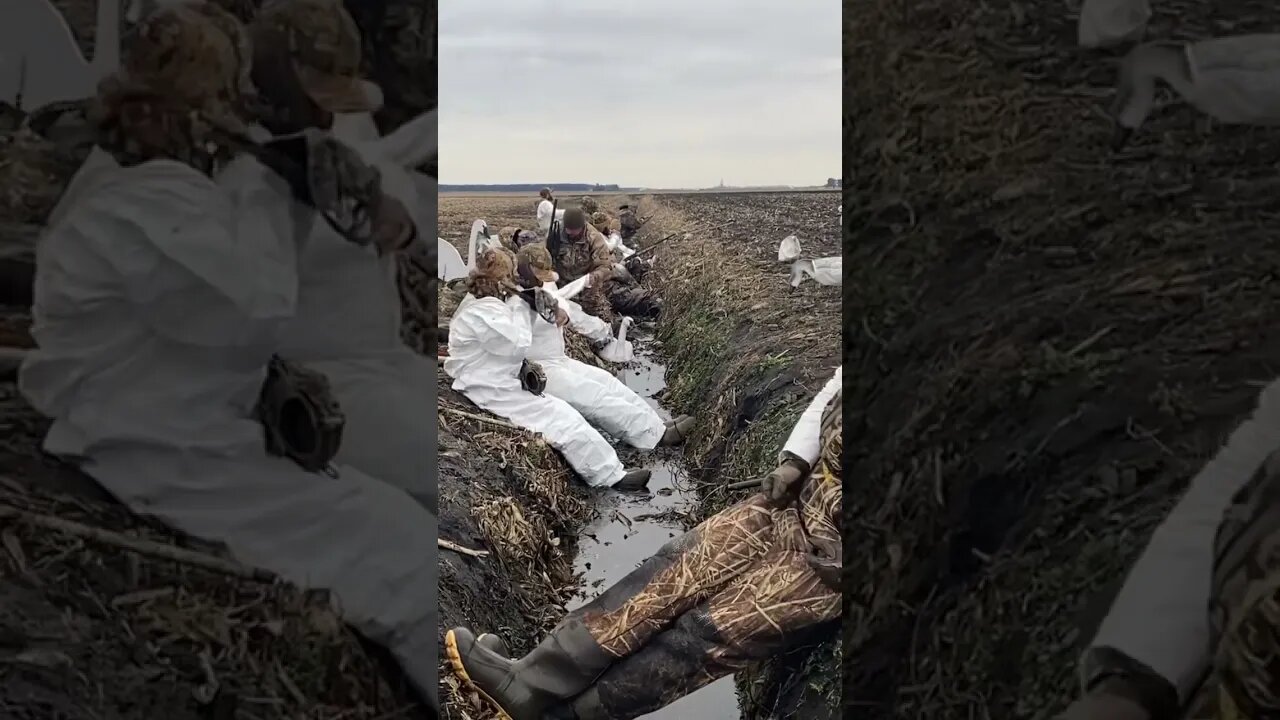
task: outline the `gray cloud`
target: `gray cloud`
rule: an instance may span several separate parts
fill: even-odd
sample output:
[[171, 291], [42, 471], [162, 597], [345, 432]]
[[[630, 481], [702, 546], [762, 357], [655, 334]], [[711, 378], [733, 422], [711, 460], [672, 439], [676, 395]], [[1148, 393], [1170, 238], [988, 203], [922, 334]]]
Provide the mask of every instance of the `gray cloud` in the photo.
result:
[[616, 0], [606, 3], [583, 0], [489, 0], [483, 3], [441, 3], [440, 12], [441, 181], [445, 183], [592, 181], [659, 187], [704, 187], [723, 180], [730, 184], [816, 184], [840, 172], [841, 8], [834, 0], [795, 0], [785, 3], [756, 0]]

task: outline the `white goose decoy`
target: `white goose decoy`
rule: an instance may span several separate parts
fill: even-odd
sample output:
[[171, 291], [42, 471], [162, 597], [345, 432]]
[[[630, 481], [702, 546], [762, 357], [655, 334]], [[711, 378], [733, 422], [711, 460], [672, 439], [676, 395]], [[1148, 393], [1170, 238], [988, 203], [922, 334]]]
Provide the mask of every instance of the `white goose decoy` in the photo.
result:
[[448, 282], [467, 277], [469, 271], [467, 265], [462, 259], [460, 254], [454, 246], [442, 238], [438, 238], [438, 279]]
[[1148, 0], [1084, 0], [1078, 22], [1078, 45], [1087, 48], [1107, 48], [1140, 39], [1144, 34], [1152, 13]]
[[1112, 147], [1119, 151], [1155, 108], [1156, 80], [1165, 81], [1184, 101], [1223, 124], [1280, 125], [1280, 34], [1252, 34], [1211, 39], [1192, 43], [1154, 42], [1137, 46], [1122, 61], [1113, 112], [1117, 128]]
[[783, 239], [779, 246], [778, 261], [791, 264], [789, 283], [792, 288], [798, 287], [806, 276], [825, 286], [840, 286], [842, 282], [842, 256], [834, 256], [812, 259], [802, 259], [802, 250], [799, 239], [793, 234]]
[[842, 256], [831, 256], [829, 257], [797, 260], [792, 265], [789, 283], [792, 288], [798, 287], [806, 276], [812, 278], [822, 286], [842, 286]]
[[470, 233], [467, 258], [465, 264], [455, 247], [438, 237], [438, 278], [448, 282], [466, 277], [474, 267], [479, 253], [491, 248], [501, 247], [501, 241], [495, 236], [491, 235], [487, 223], [482, 219], [478, 219], [473, 222]]
[[28, 112], [54, 103], [81, 101], [94, 95], [99, 81], [119, 68], [120, 60], [120, 0], [98, 0], [96, 28], [92, 61], [86, 60], [63, 16], [48, 0], [3, 0], [3, 21], [0, 25], [0, 99]]
[[635, 358], [633, 344], [625, 338], [633, 320], [631, 316], [624, 316], [620, 322], [616, 337], [606, 345], [595, 352], [599, 357], [607, 361], [620, 364], [632, 362]]
[[487, 222], [482, 219], [477, 219], [472, 225], [468, 247], [468, 258], [467, 263], [469, 269], [474, 269], [478, 254], [490, 249], [501, 248], [502, 244], [500, 239], [495, 234], [491, 234]]

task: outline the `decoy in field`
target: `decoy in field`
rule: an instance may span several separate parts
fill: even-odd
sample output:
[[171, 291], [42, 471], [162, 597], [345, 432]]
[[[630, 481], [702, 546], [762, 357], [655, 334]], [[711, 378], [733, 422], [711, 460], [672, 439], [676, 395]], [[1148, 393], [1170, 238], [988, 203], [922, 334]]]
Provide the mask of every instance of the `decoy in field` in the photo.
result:
[[1191, 43], [1155, 42], [1138, 45], [1122, 60], [1112, 112], [1116, 125], [1112, 146], [1114, 150], [1122, 149], [1136, 130], [1142, 126], [1155, 108], [1157, 81], [1164, 82], [1183, 100], [1216, 121], [1226, 124], [1280, 125], [1280, 34], [1251, 34], [1210, 39]]

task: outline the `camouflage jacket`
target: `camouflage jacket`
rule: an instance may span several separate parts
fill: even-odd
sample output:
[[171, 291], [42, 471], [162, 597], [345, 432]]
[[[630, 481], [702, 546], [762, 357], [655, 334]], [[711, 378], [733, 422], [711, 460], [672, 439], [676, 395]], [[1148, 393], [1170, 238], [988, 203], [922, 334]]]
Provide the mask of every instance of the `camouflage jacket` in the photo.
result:
[[558, 238], [554, 238], [549, 248], [562, 284], [571, 282], [587, 274], [592, 274], [598, 283], [602, 284], [612, 275], [614, 262], [613, 253], [609, 250], [605, 237], [593, 228], [588, 227], [583, 239], [575, 241], [569, 239], [561, 226]]

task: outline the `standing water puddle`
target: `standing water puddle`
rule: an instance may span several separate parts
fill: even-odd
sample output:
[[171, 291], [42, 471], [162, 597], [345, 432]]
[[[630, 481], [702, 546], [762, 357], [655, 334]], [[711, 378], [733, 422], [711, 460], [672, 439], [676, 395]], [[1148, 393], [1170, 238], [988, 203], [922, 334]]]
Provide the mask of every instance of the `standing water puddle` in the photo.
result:
[[[584, 604], [624, 576], [673, 538], [685, 531], [684, 517], [694, 509], [697, 499], [693, 490], [687, 486], [684, 470], [677, 457], [659, 452], [647, 455], [643, 466], [652, 471], [648, 494], [601, 492], [597, 506], [599, 517], [582, 531], [574, 569], [583, 577], [583, 587], [569, 604], [570, 611]], [[732, 675], [717, 681], [652, 714], [642, 716], [642, 720], [674, 720], [692, 718], [703, 720], [740, 720], [741, 715]], [[636, 363], [620, 372], [619, 379], [655, 407], [665, 420], [671, 416], [654, 398], [665, 388], [665, 369], [648, 346], [637, 342]]]

